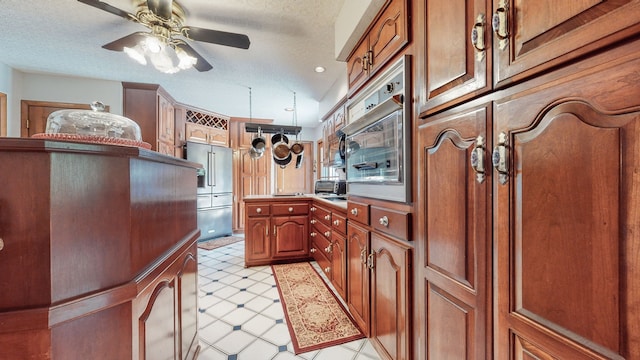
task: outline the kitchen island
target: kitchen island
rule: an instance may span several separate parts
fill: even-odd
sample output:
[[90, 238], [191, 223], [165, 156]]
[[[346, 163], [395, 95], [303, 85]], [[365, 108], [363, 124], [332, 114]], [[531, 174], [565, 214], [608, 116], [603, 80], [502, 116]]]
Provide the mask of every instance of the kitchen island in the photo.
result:
[[0, 359], [194, 359], [199, 348], [197, 333], [197, 276], [196, 171], [199, 165], [147, 150], [131, 147], [19, 138], [1, 138], [0, 144], [0, 274]]

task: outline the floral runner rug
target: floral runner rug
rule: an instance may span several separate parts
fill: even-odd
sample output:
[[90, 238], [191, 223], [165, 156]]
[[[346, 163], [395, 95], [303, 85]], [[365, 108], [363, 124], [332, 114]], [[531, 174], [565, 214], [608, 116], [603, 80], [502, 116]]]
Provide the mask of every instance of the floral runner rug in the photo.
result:
[[229, 236], [225, 237], [221, 237], [209, 240], [198, 242], [197, 247], [203, 249], [208, 250], [212, 250], [217, 248], [235, 243], [240, 241], [244, 241], [244, 237], [234, 236]]
[[316, 271], [309, 262], [278, 265], [271, 265], [283, 306], [295, 354], [316, 350], [363, 338], [364, 336], [360, 329], [356, 326], [348, 312]]

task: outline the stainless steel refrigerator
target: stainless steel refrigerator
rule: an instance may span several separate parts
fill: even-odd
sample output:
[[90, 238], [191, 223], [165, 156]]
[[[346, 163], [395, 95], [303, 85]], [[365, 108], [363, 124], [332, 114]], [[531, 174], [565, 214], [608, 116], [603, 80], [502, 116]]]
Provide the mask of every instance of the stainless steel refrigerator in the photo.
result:
[[233, 201], [232, 186], [232, 150], [228, 148], [191, 142], [187, 142], [186, 149], [186, 160], [202, 164], [203, 168], [198, 172], [197, 220], [201, 235], [198, 240], [203, 240], [232, 235], [232, 207]]

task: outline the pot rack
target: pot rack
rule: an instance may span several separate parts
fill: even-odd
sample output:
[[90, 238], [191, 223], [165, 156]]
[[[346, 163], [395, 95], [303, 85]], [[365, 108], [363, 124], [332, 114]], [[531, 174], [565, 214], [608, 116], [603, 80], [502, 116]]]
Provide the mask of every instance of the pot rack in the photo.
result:
[[245, 131], [249, 133], [257, 133], [260, 128], [261, 133], [273, 134], [298, 135], [301, 131], [303, 127], [297, 126], [289, 126], [268, 124], [258, 123], [245, 123]]

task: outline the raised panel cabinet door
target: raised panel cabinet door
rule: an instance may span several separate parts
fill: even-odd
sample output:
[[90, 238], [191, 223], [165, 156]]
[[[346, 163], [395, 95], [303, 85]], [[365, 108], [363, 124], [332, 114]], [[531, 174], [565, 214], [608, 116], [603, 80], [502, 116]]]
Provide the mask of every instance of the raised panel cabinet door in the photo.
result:
[[274, 241], [273, 257], [279, 257], [304, 256], [309, 253], [308, 230], [308, 216], [289, 216], [273, 217], [273, 234]]
[[438, 359], [442, 358], [477, 359], [491, 358], [490, 345], [491, 334], [488, 330], [490, 322], [491, 270], [491, 244], [490, 239], [491, 219], [489, 209], [490, 203], [491, 171], [487, 129], [487, 125], [490, 120], [490, 104], [463, 110], [453, 110], [433, 118], [419, 129], [421, 175], [420, 200], [419, 239], [425, 239], [417, 242], [416, 269], [417, 294], [424, 294], [424, 300], [416, 303], [420, 325], [426, 335], [420, 337], [425, 342], [417, 347], [427, 352], [421, 358]]
[[370, 323], [369, 319], [370, 315], [370, 290], [369, 286], [370, 282], [369, 270], [367, 266], [367, 259], [369, 252], [369, 231], [362, 227], [349, 222], [347, 226], [347, 272], [348, 276], [347, 285], [347, 302], [349, 310], [356, 323], [366, 336], [369, 336], [370, 330]]
[[172, 144], [174, 143], [174, 134], [175, 118], [174, 107], [170, 101], [164, 97], [158, 94], [158, 139], [161, 141]]
[[636, 82], [627, 79], [637, 76], [640, 59], [611, 54], [611, 58], [600, 71], [593, 71], [594, 66], [580, 65], [582, 72], [564, 81], [556, 81], [552, 87], [534, 88], [495, 103], [494, 159], [499, 171], [494, 185], [496, 308], [496, 359], [519, 357], [571, 359], [640, 359], [640, 306], [640, 263], [638, 257], [640, 246], [640, 198], [638, 172], [640, 168], [640, 92]]
[[367, 80], [370, 63], [369, 54], [369, 43], [368, 38], [364, 38], [353, 53], [347, 60], [347, 77], [350, 91], [354, 91]]
[[[92, 110], [89, 104], [64, 103], [21, 100], [21, 137], [30, 137], [35, 134], [40, 133], [45, 133], [48, 116], [55, 111], [69, 109], [73, 109]], [[108, 106], [106, 110], [108, 112]]]
[[186, 131], [186, 140], [201, 143], [208, 143], [208, 133], [207, 129], [201, 125], [196, 124], [192, 123], [185, 123]]
[[338, 234], [334, 231], [332, 231], [331, 238], [332, 238], [331, 247], [331, 280], [336, 290], [343, 300], [347, 299], [346, 287], [347, 281], [347, 259], [346, 240], [344, 236]]
[[493, 0], [495, 17], [497, 18], [498, 31], [494, 31], [494, 81], [497, 86], [507, 85], [513, 81], [550, 68], [611, 44], [624, 38], [631, 37], [640, 31], [640, 2], [636, 0], [614, 0], [610, 1], [588, 0], [557, 1], [552, 0]]
[[[371, 338], [384, 353], [386, 358], [400, 360], [411, 358], [411, 339], [412, 335], [411, 326], [411, 299], [410, 292], [412, 287], [411, 278], [411, 248], [405, 245], [373, 232], [371, 232], [371, 250], [370, 259], [371, 275], [371, 313], [375, 315], [371, 317]], [[443, 356], [429, 357], [433, 359], [446, 358], [451, 354], [442, 354]]]
[[197, 247], [195, 243], [191, 250], [187, 253], [182, 261], [182, 265], [178, 273], [178, 305], [179, 311], [178, 328], [180, 332], [180, 350], [181, 352], [180, 359], [192, 359], [194, 354], [198, 352], [199, 344], [197, 335], [198, 331], [198, 293], [197, 270]]
[[176, 278], [169, 280], [164, 280], [158, 283], [152, 291], [147, 304], [143, 312], [138, 319], [139, 339], [139, 343], [138, 347], [140, 359], [148, 359], [171, 360], [177, 359], [178, 352], [176, 348], [177, 343], [176, 325]]
[[248, 217], [245, 224], [246, 225], [245, 232], [245, 257], [248, 262], [256, 260], [269, 260], [272, 255], [271, 248], [270, 219], [267, 217]]
[[407, 0], [392, 0], [371, 29], [369, 33], [369, 60], [370, 67], [369, 71], [370, 75], [377, 71], [407, 44], [409, 31], [407, 17]]
[[426, 11], [426, 25], [429, 30], [426, 34], [426, 96], [426, 109], [431, 113], [442, 108], [489, 91], [492, 85], [491, 76], [492, 55], [491, 50], [491, 0], [432, 0], [427, 2]]

